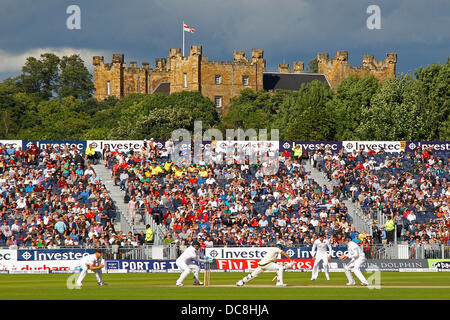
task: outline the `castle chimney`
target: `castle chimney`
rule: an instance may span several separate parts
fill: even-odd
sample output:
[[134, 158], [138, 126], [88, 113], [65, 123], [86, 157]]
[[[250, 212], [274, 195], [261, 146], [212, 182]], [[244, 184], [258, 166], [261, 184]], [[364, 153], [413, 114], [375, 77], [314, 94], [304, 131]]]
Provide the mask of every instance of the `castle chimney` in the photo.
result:
[[319, 53], [318, 52], [317, 57], [318, 62], [324, 62], [329, 60], [329, 53]]
[[142, 62], [142, 69], [147, 70], [149, 70], [149, 63], [147, 62]]
[[102, 56], [94, 56], [93, 59], [93, 64], [94, 66], [96, 65], [100, 65], [103, 61], [104, 63], [104, 57]]
[[283, 63], [278, 65], [278, 72], [283, 73], [290, 73], [290, 71], [289, 64], [285, 63]]
[[338, 61], [345, 63], [348, 61], [348, 51], [337, 51], [336, 58], [334, 58]]
[[161, 71], [163, 71], [165, 69], [167, 61], [165, 58], [156, 58], [155, 60], [156, 70]]
[[252, 60], [255, 61], [253, 60], [263, 59], [263, 55], [264, 51], [263, 49], [252, 49]]
[[117, 54], [113, 54], [112, 63], [123, 63], [124, 61], [124, 54], [119, 54], [115, 53]]
[[137, 68], [137, 62], [135, 61], [131, 61], [130, 64], [130, 68]]
[[169, 57], [172, 58], [181, 56], [181, 49], [179, 48], [170, 48], [169, 53]]
[[396, 64], [397, 60], [397, 54], [395, 53], [387, 53], [386, 56], [386, 60], [385, 60], [387, 63]]
[[201, 56], [202, 54], [202, 46], [192, 45], [190, 51], [190, 55], [193, 56], [198, 55], [196, 56]]
[[300, 61], [297, 61], [293, 63], [293, 72], [296, 73], [303, 73], [304, 71], [304, 63]]
[[364, 54], [363, 57], [363, 67], [369, 67], [373, 66], [374, 62], [374, 55], [372, 54]]
[[234, 50], [233, 55], [234, 62], [246, 62], [248, 61], [246, 57], [245, 56], [245, 51], [235, 51]]

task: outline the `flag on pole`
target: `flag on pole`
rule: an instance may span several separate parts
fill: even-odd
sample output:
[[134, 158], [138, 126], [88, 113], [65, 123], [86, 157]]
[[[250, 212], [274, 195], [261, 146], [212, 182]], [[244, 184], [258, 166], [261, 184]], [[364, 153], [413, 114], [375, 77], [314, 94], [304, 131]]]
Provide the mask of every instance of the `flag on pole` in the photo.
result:
[[183, 28], [185, 32], [195, 33], [195, 29], [192, 28], [185, 24], [183, 24]]

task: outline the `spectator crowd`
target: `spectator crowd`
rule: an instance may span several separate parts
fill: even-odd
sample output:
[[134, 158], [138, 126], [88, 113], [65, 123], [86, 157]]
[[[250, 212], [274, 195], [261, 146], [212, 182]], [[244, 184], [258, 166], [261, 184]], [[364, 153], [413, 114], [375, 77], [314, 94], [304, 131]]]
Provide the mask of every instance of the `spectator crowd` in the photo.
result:
[[19, 248], [52, 248], [81, 246], [86, 247], [95, 247], [116, 244], [138, 245], [143, 243], [142, 235], [123, 234], [114, 230], [114, 219], [116, 218], [115, 207], [108, 192], [94, 171], [87, 156], [75, 146], [63, 145], [48, 145], [44, 148], [39, 148], [35, 143], [31, 143], [25, 150], [13, 144], [4, 144], [0, 146], [0, 247]]
[[[214, 149], [204, 151], [196, 164], [189, 158], [182, 164], [172, 162], [170, 156], [174, 149], [171, 140], [164, 146], [158, 145], [152, 138], [139, 150], [130, 149], [126, 152], [106, 150], [104, 154], [117, 184], [124, 190], [126, 200], [132, 203], [130, 213], [133, 220], [143, 218], [137, 213], [152, 215], [157, 222], [164, 225], [168, 231], [166, 243], [186, 244], [197, 238], [203, 246], [224, 245], [267, 245], [278, 243], [288, 246], [297, 244], [308, 245], [321, 233], [330, 238], [333, 245], [339, 245], [345, 236], [349, 236], [362, 245], [367, 246], [394, 242], [395, 234], [389, 220], [393, 219], [397, 232], [397, 240], [409, 243], [449, 243], [449, 219], [448, 203], [450, 192], [448, 164], [448, 155], [434, 155], [431, 149], [418, 149], [411, 153], [396, 153], [355, 151], [351, 153], [332, 152], [330, 148], [321, 147], [308, 157], [295, 155], [292, 151], [282, 151], [276, 159], [277, 170], [267, 175], [267, 168], [273, 166], [274, 159], [270, 146], [263, 143], [234, 145], [232, 141], [221, 147], [221, 153]], [[344, 199], [353, 199], [373, 222], [373, 229], [356, 231], [344, 203]], [[312, 165], [326, 173], [331, 183], [330, 189], [315, 182], [305, 168], [304, 161], [311, 161]], [[378, 227], [377, 219], [381, 219], [381, 212], [389, 218], [385, 226]], [[225, 160], [220, 163], [214, 161], [217, 157]], [[179, 155], [187, 154], [184, 149]]]
[[[199, 240], [203, 247], [221, 245], [239, 246], [250, 245], [264, 246], [280, 243], [286, 246], [311, 244], [321, 234], [330, 239], [332, 245], [339, 246], [347, 235], [365, 248], [395, 241], [411, 244], [449, 244], [449, 202], [450, 192], [448, 154], [434, 152], [431, 148], [417, 149], [412, 152], [391, 153], [370, 151], [336, 152], [322, 146], [311, 154], [288, 150], [278, 153], [272, 144], [261, 142], [236, 144], [229, 140], [219, 147], [213, 142], [210, 149], [204, 149], [197, 155], [200, 160], [193, 162], [189, 146], [179, 152], [182, 162], [173, 162], [171, 156], [177, 150], [171, 140], [162, 145], [152, 140], [145, 141], [141, 149], [122, 152], [105, 148], [102, 155], [115, 183], [123, 190], [133, 225], [143, 221], [145, 215], [151, 215], [156, 222], [167, 229], [165, 244], [173, 243], [183, 246], [194, 240]], [[25, 150], [10, 144], [0, 146], [0, 247], [19, 248], [23, 247], [50, 248], [78, 246], [88, 247], [107, 246], [137, 247], [149, 242], [146, 232], [124, 234], [115, 230], [116, 209], [110, 195], [92, 167], [90, 162], [98, 160], [91, 151], [85, 155], [74, 146], [56, 145], [42, 149], [33, 143]], [[356, 202], [373, 224], [372, 230], [356, 230], [343, 200]], [[330, 182], [330, 188], [315, 181], [305, 165], [305, 161], [311, 161], [312, 166], [325, 173]], [[385, 217], [388, 221], [382, 226], [377, 222]]]

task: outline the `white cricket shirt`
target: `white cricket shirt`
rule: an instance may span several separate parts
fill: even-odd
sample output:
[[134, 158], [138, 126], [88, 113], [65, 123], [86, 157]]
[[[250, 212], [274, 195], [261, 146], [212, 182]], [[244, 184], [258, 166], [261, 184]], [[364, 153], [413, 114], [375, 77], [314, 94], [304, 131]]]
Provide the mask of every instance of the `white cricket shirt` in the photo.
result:
[[260, 260], [258, 264], [261, 266], [268, 265], [266, 264], [272, 263], [270, 262], [276, 263], [277, 259], [279, 255], [282, 251], [280, 248], [276, 247], [272, 247], [268, 248], [266, 255]]
[[[321, 239], [316, 239], [313, 244], [311, 254], [313, 257], [318, 256], [324, 256], [331, 255], [332, 251], [331, 245], [328, 239], [324, 239], [322, 243], [320, 240]], [[328, 252], [327, 250], [328, 248]]]

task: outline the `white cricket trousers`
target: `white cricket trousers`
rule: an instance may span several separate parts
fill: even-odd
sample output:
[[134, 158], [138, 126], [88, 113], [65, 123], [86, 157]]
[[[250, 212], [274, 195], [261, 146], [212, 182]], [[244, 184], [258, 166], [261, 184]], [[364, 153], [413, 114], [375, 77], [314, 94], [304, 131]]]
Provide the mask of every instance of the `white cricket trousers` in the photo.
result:
[[272, 262], [268, 264], [263, 266], [259, 266], [250, 274], [249, 274], [242, 279], [243, 282], [246, 283], [259, 276], [259, 274], [263, 272], [264, 271], [276, 271], [277, 273], [277, 283], [283, 283], [283, 276], [284, 268], [282, 264], [278, 264]]
[[362, 283], [367, 283], [366, 279], [360, 270], [360, 266], [367, 260], [364, 258], [359, 258], [349, 263], [344, 265], [345, 274], [350, 284], [351, 283], [355, 283], [352, 273], [352, 271], [361, 282]]
[[[87, 267], [82, 267], [80, 274], [77, 280], [77, 285], [82, 285], [82, 282], [86, 275], [88, 271], [88, 267], [86, 266]], [[102, 283], [102, 270], [100, 269], [98, 270], [92, 271], [94, 272], [96, 277], [97, 283]]]
[[314, 265], [312, 271], [311, 280], [313, 280], [317, 279], [319, 271], [319, 266], [321, 260], [322, 262], [322, 264], [326, 278], [328, 281], [329, 279], [329, 272], [328, 267], [329, 269], [328, 259], [328, 255], [324, 254], [326, 255], [316, 255], [314, 261]]
[[176, 263], [178, 267], [182, 272], [180, 276], [177, 281], [177, 284], [182, 284], [183, 282], [190, 273], [193, 273], [194, 279], [194, 284], [196, 284], [200, 283], [199, 276], [200, 267], [196, 264], [190, 263], [189, 264], [184, 261], [180, 260], [176, 260]]

